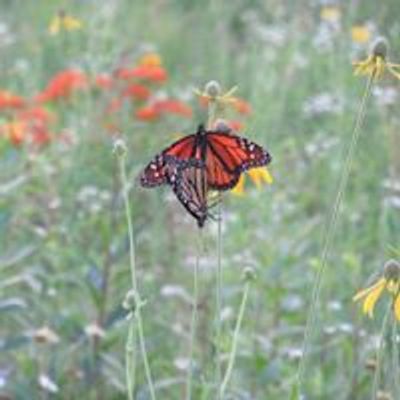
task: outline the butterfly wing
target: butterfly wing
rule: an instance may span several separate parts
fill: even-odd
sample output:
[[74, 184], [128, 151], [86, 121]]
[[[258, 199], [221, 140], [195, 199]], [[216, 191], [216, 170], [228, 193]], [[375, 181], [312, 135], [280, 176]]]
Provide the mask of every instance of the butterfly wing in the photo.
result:
[[167, 157], [174, 157], [178, 160], [187, 160], [195, 154], [196, 150], [196, 135], [189, 135], [175, 142], [170, 146], [154, 157], [141, 173], [139, 177], [141, 186], [149, 188], [159, 186], [168, 183], [168, 162], [170, 163], [169, 167], [171, 167], [171, 158], [169, 161]]
[[207, 131], [207, 142], [206, 163], [207, 177], [209, 188], [216, 190], [227, 190], [233, 188], [237, 183], [241, 173], [249, 169], [266, 165], [271, 162], [271, 157], [267, 150], [255, 143], [245, 138], [223, 131]]
[[169, 157], [167, 158], [169, 182], [177, 198], [185, 208], [197, 221], [199, 228], [203, 227], [208, 215], [208, 206], [207, 201], [208, 189], [204, 163], [200, 160], [191, 157], [189, 160], [181, 160]]

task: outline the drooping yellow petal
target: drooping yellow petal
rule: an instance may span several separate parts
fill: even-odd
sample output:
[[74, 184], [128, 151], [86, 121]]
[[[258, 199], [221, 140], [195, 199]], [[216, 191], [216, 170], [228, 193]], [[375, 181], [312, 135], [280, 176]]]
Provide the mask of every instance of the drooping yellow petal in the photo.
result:
[[394, 310], [395, 316], [398, 321], [400, 321], [400, 295], [399, 293], [396, 297], [394, 304]]
[[367, 295], [372, 291], [373, 291], [378, 287], [385, 284], [385, 279], [383, 278], [382, 278], [376, 282], [376, 283], [369, 287], [361, 290], [354, 295], [353, 297], [353, 301], [358, 301]]
[[82, 28], [82, 22], [78, 19], [74, 17], [67, 15], [65, 15], [62, 19], [62, 23], [65, 30], [69, 31], [78, 30]]
[[244, 191], [244, 187], [245, 179], [243, 174], [241, 174], [239, 179], [236, 185], [235, 186], [231, 191], [234, 195], [241, 196], [243, 196], [245, 192]]
[[321, 9], [320, 14], [321, 19], [325, 20], [326, 21], [334, 22], [340, 19], [341, 15], [341, 12], [339, 8], [335, 6], [326, 6]]
[[377, 286], [367, 294], [363, 304], [363, 313], [367, 314], [370, 318], [372, 318], [375, 305], [377, 301], [381, 295], [385, 287], [386, 283], [387, 282], [383, 279], [382, 279], [379, 286]]
[[259, 190], [261, 187], [263, 183], [269, 184], [272, 184], [273, 180], [273, 179], [266, 167], [258, 167], [260, 168], [255, 168], [248, 171], [248, 173], [251, 179]]

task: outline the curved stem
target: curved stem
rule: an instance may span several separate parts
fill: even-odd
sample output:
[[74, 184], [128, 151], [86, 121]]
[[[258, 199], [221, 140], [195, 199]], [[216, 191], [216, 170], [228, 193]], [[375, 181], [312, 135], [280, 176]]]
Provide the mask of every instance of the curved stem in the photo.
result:
[[[145, 343], [145, 339], [143, 327], [143, 322], [141, 310], [143, 304], [138, 291], [138, 287], [135, 260], [135, 254], [133, 230], [129, 199], [128, 180], [126, 175], [125, 158], [125, 154], [119, 155], [119, 161], [120, 173], [122, 184], [122, 190], [125, 208], [125, 212], [128, 226], [129, 246], [129, 255], [130, 263], [131, 281], [132, 287], [134, 291], [136, 308], [134, 312], [134, 316], [137, 324], [137, 328], [139, 339], [139, 344], [141, 351], [146, 377], [148, 384], [151, 399], [156, 400], [155, 393]], [[130, 335], [128, 332], [128, 338], [131, 342], [127, 344], [127, 348], [134, 347], [134, 339], [135, 335]], [[131, 372], [134, 376], [136, 364], [133, 360], [133, 369]]]
[[360, 105], [352, 135], [350, 144], [345, 158], [343, 166], [337, 194], [333, 206], [328, 224], [321, 256], [321, 263], [315, 279], [312, 291], [311, 301], [308, 312], [302, 347], [302, 356], [299, 363], [296, 382], [298, 396], [301, 396], [301, 386], [303, 382], [306, 360], [311, 337], [312, 328], [315, 322], [317, 305], [318, 305], [323, 275], [325, 271], [330, 254], [332, 243], [337, 226], [338, 216], [343, 197], [347, 186], [348, 180], [353, 162], [355, 150], [357, 146], [361, 131], [361, 126], [364, 119], [367, 101], [371, 92], [371, 88], [375, 78], [373, 73], [367, 82], [363, 96]]
[[194, 344], [196, 333], [197, 324], [198, 302], [198, 281], [200, 258], [201, 230], [199, 228], [199, 234], [196, 257], [193, 275], [193, 292], [192, 313], [190, 331], [189, 354], [189, 363], [186, 382], [186, 400], [190, 400], [192, 395], [192, 381], [194, 361]]
[[223, 399], [228, 383], [231, 377], [232, 373], [237, 352], [240, 331], [243, 318], [250, 288], [250, 280], [246, 281], [240, 306], [233, 337], [232, 346], [229, 357], [228, 365], [225, 374], [224, 378], [221, 385], [220, 398]]

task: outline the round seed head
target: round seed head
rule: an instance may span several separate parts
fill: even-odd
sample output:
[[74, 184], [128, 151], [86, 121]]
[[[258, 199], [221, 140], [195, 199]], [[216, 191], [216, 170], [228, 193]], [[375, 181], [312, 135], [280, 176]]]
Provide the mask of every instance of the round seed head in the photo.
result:
[[221, 87], [219, 83], [217, 81], [213, 80], [211, 81], [209, 81], [205, 86], [205, 93], [212, 98], [216, 98], [217, 96], [221, 95]]
[[242, 273], [242, 279], [246, 282], [250, 282], [255, 280], [256, 278], [256, 273], [254, 269], [254, 268], [247, 266], [249, 267], [245, 267]]
[[389, 44], [386, 38], [382, 37], [378, 37], [372, 44], [371, 46], [371, 50], [370, 52], [373, 57], [379, 57], [385, 60], [387, 57], [389, 50]]
[[384, 268], [384, 276], [386, 280], [390, 281], [394, 281], [396, 282], [400, 280], [400, 263], [393, 259], [390, 259], [385, 263]]

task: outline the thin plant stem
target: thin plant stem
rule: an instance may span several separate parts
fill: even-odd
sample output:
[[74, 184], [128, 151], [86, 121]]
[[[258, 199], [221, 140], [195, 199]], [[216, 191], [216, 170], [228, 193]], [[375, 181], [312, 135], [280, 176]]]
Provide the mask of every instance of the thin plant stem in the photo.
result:
[[241, 302], [237, 319], [233, 337], [231, 350], [229, 356], [228, 364], [225, 373], [221, 386], [220, 393], [220, 398], [223, 399], [225, 394], [226, 389], [232, 374], [233, 369], [236, 357], [238, 344], [239, 340], [240, 331], [242, 323], [249, 292], [251, 283], [251, 280], [246, 280], [244, 288]]
[[[126, 148], [124, 154], [118, 154], [119, 162], [121, 181], [123, 187], [122, 191], [128, 228], [129, 244], [129, 254], [131, 278], [132, 290], [133, 288], [135, 299], [135, 307], [134, 314], [136, 322], [139, 339], [139, 343], [147, 381], [151, 399], [154, 400], [156, 399], [154, 386], [153, 383], [146, 349], [141, 308], [143, 304], [138, 291], [138, 287], [135, 260], [135, 250], [134, 245], [132, 220], [129, 199], [129, 195], [128, 180], [126, 174], [125, 160], [126, 154]], [[126, 347], [129, 348], [135, 345], [134, 341], [135, 335], [130, 335], [128, 332], [128, 338], [130, 341]], [[135, 376], [136, 362], [133, 362], [133, 370], [130, 372]]]
[[[217, 217], [217, 257], [215, 293], [215, 337], [214, 341], [215, 351], [215, 376], [216, 400], [221, 400], [221, 383], [222, 375], [220, 346], [222, 326], [221, 321], [221, 311], [222, 303], [221, 299], [222, 283], [222, 199], [219, 197]], [[208, 118], [207, 125], [208, 129], [212, 129], [216, 117], [217, 107], [217, 101], [211, 100], [208, 106]]]
[[380, 335], [380, 339], [376, 355], [376, 367], [374, 375], [372, 391], [372, 396], [370, 397], [374, 400], [377, 400], [377, 396], [379, 388], [381, 371], [382, 367], [383, 358], [384, 350], [384, 346], [386, 331], [388, 327], [390, 319], [390, 315], [392, 310], [392, 306], [391, 302], [388, 306], [383, 319]]
[[218, 206], [217, 227], [217, 259], [215, 295], [216, 306], [215, 325], [215, 355], [216, 359], [215, 376], [217, 392], [217, 400], [222, 399], [222, 393], [221, 380], [222, 376], [220, 344], [222, 327], [221, 316], [222, 300], [221, 302], [222, 280], [222, 200], [220, 197]]
[[400, 374], [399, 363], [399, 356], [397, 334], [397, 321], [395, 316], [393, 312], [392, 319], [392, 334], [391, 338], [392, 344], [392, 366], [393, 376], [394, 388], [395, 398], [400, 398], [400, 391], [399, 378]]
[[186, 381], [186, 400], [190, 400], [192, 395], [192, 383], [193, 379], [194, 359], [194, 345], [196, 334], [197, 325], [198, 309], [198, 300], [199, 294], [198, 285], [199, 267], [200, 265], [201, 229], [199, 229], [199, 236], [197, 246], [196, 257], [193, 274], [193, 289], [192, 312], [190, 330], [189, 353], [189, 362]]
[[128, 396], [128, 400], [134, 400], [135, 380], [135, 359], [136, 359], [135, 355], [136, 349], [134, 345], [136, 341], [135, 322], [133, 316], [131, 316], [129, 322], [129, 326], [128, 335], [126, 343], [125, 359], [126, 365], [126, 377]]
[[332, 243], [336, 229], [338, 220], [338, 216], [343, 198], [347, 185], [353, 162], [355, 152], [361, 132], [361, 126], [365, 116], [366, 107], [367, 101], [370, 95], [373, 82], [375, 78], [375, 74], [371, 74], [368, 80], [361, 100], [352, 135], [350, 144], [344, 161], [338, 189], [329, 220], [322, 250], [320, 268], [319, 266], [312, 290], [311, 301], [308, 312], [302, 347], [302, 356], [299, 363], [296, 382], [297, 386], [297, 395], [301, 396], [301, 386], [303, 382], [308, 349], [310, 343], [312, 330], [316, 317], [316, 313], [321, 287], [323, 275], [325, 271], [330, 254]]

